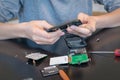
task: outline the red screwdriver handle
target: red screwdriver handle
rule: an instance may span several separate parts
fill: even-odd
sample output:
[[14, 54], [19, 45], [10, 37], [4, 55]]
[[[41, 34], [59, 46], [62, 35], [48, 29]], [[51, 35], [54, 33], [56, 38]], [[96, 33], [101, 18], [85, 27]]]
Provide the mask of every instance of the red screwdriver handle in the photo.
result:
[[115, 53], [116, 58], [118, 56], [120, 56], [120, 49], [116, 49], [114, 55]]

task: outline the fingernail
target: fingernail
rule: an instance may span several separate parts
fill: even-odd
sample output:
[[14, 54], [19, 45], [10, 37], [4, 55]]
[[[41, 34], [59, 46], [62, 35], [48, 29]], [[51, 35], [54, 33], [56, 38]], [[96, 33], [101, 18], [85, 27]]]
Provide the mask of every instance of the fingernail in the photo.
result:
[[62, 32], [61, 35], [64, 35], [66, 33]]
[[69, 28], [76, 29], [77, 26], [72, 25], [72, 26]]

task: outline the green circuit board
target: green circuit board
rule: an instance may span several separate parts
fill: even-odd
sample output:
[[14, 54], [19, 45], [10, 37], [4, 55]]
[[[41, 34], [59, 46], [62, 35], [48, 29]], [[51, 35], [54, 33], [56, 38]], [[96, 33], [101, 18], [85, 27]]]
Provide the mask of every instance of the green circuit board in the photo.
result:
[[69, 63], [72, 64], [78, 64], [85, 63], [89, 61], [88, 55], [84, 53], [85, 54], [78, 54], [70, 56], [71, 60]]
[[89, 61], [89, 58], [87, 53], [86, 48], [84, 48], [80, 50], [79, 53], [71, 54], [69, 54], [69, 58], [70, 58], [69, 64], [80, 64], [85, 63]]

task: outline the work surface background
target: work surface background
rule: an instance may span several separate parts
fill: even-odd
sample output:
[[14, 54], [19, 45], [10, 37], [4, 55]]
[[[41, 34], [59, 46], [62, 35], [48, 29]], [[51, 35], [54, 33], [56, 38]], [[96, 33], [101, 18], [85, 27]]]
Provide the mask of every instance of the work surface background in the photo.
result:
[[[49, 61], [50, 57], [56, 56], [58, 55], [51, 54], [48, 52], [39, 49], [35, 49], [29, 48], [24, 42], [20, 43], [22, 42], [18, 40], [7, 40], [3, 41], [0, 41], [0, 80], [61, 80], [60, 76], [58, 74], [56, 75], [51, 76], [47, 77], [43, 77], [40, 71], [43, 68], [49, 66]], [[89, 54], [91, 61], [87, 63], [89, 64], [75, 65], [63, 65], [59, 66], [59, 68], [64, 70], [70, 78], [72, 80], [118, 80], [120, 79], [119, 75], [120, 71], [120, 58], [115, 57], [114, 54]], [[120, 48], [120, 27], [116, 27], [118, 28], [109, 29], [105, 29], [101, 31], [98, 32], [87, 39], [87, 43], [88, 43], [87, 49], [88, 51], [95, 50], [115, 50], [116, 48]], [[43, 53], [48, 54], [48, 57], [38, 62], [37, 61], [37, 65], [28, 64], [28, 59], [25, 58], [25, 55], [30, 53], [33, 52], [39, 52]]]

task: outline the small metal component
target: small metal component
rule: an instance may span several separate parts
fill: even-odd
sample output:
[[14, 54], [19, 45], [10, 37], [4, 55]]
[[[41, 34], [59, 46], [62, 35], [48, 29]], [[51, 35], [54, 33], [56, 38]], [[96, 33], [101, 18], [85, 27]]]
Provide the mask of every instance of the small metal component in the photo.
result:
[[36, 53], [32, 53], [28, 54], [25, 56], [28, 60], [28, 65], [30, 61], [31, 64], [32, 62], [32, 65], [36, 66], [37, 65], [37, 61], [39, 61], [39, 60], [44, 58], [47, 57], [47, 54], [43, 54], [39, 52], [34, 52]]
[[19, 56], [17, 55], [13, 56], [16, 58]]
[[96, 42], [99, 42], [101, 40], [98, 38], [97, 37]]
[[43, 59], [41, 58], [47, 57], [47, 54], [45, 54], [38, 52], [34, 52], [36, 53], [31, 53], [26, 55], [25, 57], [29, 59], [36, 60]]
[[25, 80], [35, 80], [32, 78], [25, 78], [27, 79], [22, 79]]
[[70, 49], [70, 54], [73, 53], [75, 54], [80, 53], [87, 53], [86, 48], [80, 48], [76, 49]]
[[27, 61], [26, 64], [29, 64]]
[[36, 63], [36, 62], [37, 61], [33, 60], [33, 64], [35, 67]]
[[49, 67], [45, 67], [45, 68], [41, 70], [43, 76], [48, 76], [58, 74], [59, 69], [55, 66], [47, 66]]
[[25, 55], [28, 55], [28, 52], [24, 52]]

